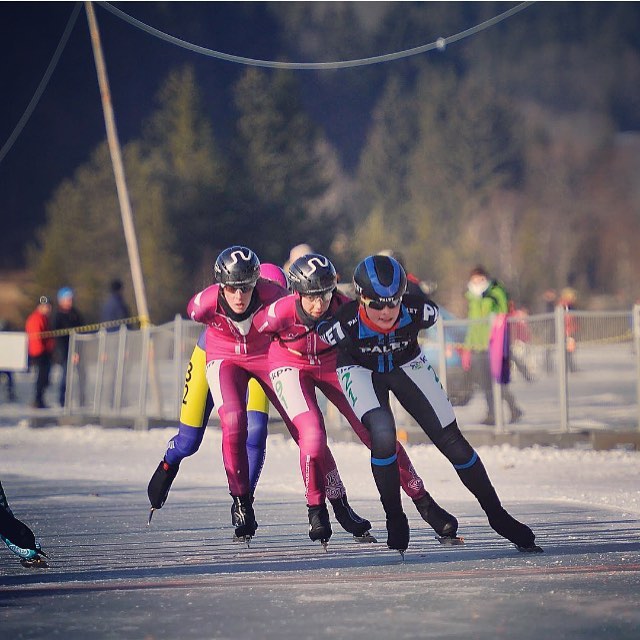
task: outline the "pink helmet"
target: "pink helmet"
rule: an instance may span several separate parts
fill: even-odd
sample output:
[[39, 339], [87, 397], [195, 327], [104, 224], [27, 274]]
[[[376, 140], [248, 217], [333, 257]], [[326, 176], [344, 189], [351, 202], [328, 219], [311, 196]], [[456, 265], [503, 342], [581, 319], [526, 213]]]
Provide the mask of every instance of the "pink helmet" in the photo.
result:
[[274, 264], [268, 263], [261, 263], [260, 268], [260, 277], [275, 282], [284, 288], [288, 287], [286, 276], [282, 268]]

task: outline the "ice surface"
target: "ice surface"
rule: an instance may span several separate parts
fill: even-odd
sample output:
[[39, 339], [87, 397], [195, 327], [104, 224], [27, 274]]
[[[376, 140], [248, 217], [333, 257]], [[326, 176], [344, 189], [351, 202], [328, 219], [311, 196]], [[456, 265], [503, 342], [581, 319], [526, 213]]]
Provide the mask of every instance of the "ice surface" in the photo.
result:
[[458, 517], [465, 546], [441, 547], [408, 499], [404, 500], [413, 536], [404, 562], [384, 545], [384, 517], [371, 476], [368, 451], [358, 443], [332, 442], [332, 448], [354, 509], [371, 520], [379, 545], [358, 545], [335, 524], [328, 554], [308, 539], [306, 511], [296, 445], [278, 433], [269, 437], [267, 459], [254, 504], [260, 527], [249, 549], [233, 541], [219, 430], [210, 426], [199, 453], [184, 461], [168, 500], [147, 528], [148, 502], [145, 489], [174, 429], [153, 429], [147, 432], [93, 427], [36, 428], [0, 426], [0, 476], [14, 513], [33, 528], [52, 560], [49, 570], [26, 570], [7, 549], [0, 550], [0, 629], [6, 638], [348, 638], [352, 639], [397, 638], [637, 638], [640, 623], [640, 452], [542, 448], [480, 447], [478, 451], [506, 508], [533, 528], [545, 554], [523, 555], [489, 528], [484, 515], [448, 463], [432, 445], [407, 446], [411, 459], [435, 498]]

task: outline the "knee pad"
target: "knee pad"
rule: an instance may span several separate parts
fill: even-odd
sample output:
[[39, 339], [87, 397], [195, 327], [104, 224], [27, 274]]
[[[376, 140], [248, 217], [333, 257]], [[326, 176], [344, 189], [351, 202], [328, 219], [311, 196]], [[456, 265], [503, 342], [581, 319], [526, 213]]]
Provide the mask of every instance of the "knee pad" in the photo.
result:
[[165, 460], [172, 466], [180, 463], [183, 458], [193, 455], [199, 448], [203, 438], [205, 430], [203, 427], [193, 427], [180, 423], [178, 434], [169, 441], [169, 445], [165, 455]]
[[362, 422], [369, 432], [371, 437], [371, 457], [378, 459], [387, 459], [396, 455], [396, 437], [395, 424], [393, 416], [389, 410], [378, 407], [365, 413], [362, 418]]
[[443, 429], [440, 437], [435, 443], [438, 448], [453, 465], [458, 470], [471, 467], [477, 460], [477, 454], [473, 448], [464, 437], [455, 421]]

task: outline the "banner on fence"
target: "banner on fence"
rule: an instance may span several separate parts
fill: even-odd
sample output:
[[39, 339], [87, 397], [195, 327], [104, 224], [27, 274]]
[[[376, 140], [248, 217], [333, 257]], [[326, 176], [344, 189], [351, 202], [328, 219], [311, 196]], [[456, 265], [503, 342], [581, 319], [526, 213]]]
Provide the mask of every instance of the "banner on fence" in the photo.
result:
[[0, 332], [0, 371], [26, 371], [28, 368], [28, 349], [27, 334], [23, 332]]

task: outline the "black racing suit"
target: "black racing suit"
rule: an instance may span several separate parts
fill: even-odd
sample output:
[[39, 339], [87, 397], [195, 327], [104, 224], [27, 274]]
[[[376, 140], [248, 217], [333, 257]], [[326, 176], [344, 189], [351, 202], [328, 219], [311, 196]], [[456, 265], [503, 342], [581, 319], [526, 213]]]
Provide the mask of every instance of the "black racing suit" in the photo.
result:
[[390, 391], [416, 421], [435, 445], [453, 465], [463, 483], [477, 499], [495, 530], [518, 546], [526, 548], [533, 545], [534, 536], [529, 528], [513, 519], [503, 508], [478, 455], [461, 433], [452, 407], [434, 371], [418, 343], [418, 332], [435, 324], [439, 316], [437, 304], [418, 296], [407, 294], [403, 297], [397, 322], [389, 332], [377, 329], [366, 316], [366, 310], [356, 300], [341, 307], [333, 318], [320, 324], [317, 331], [326, 342], [337, 345], [339, 352], [337, 370], [343, 391], [361, 421], [370, 432], [372, 441], [371, 454], [372, 471], [388, 518], [402, 511], [397, 462], [395, 458], [396, 427], [389, 400]]

